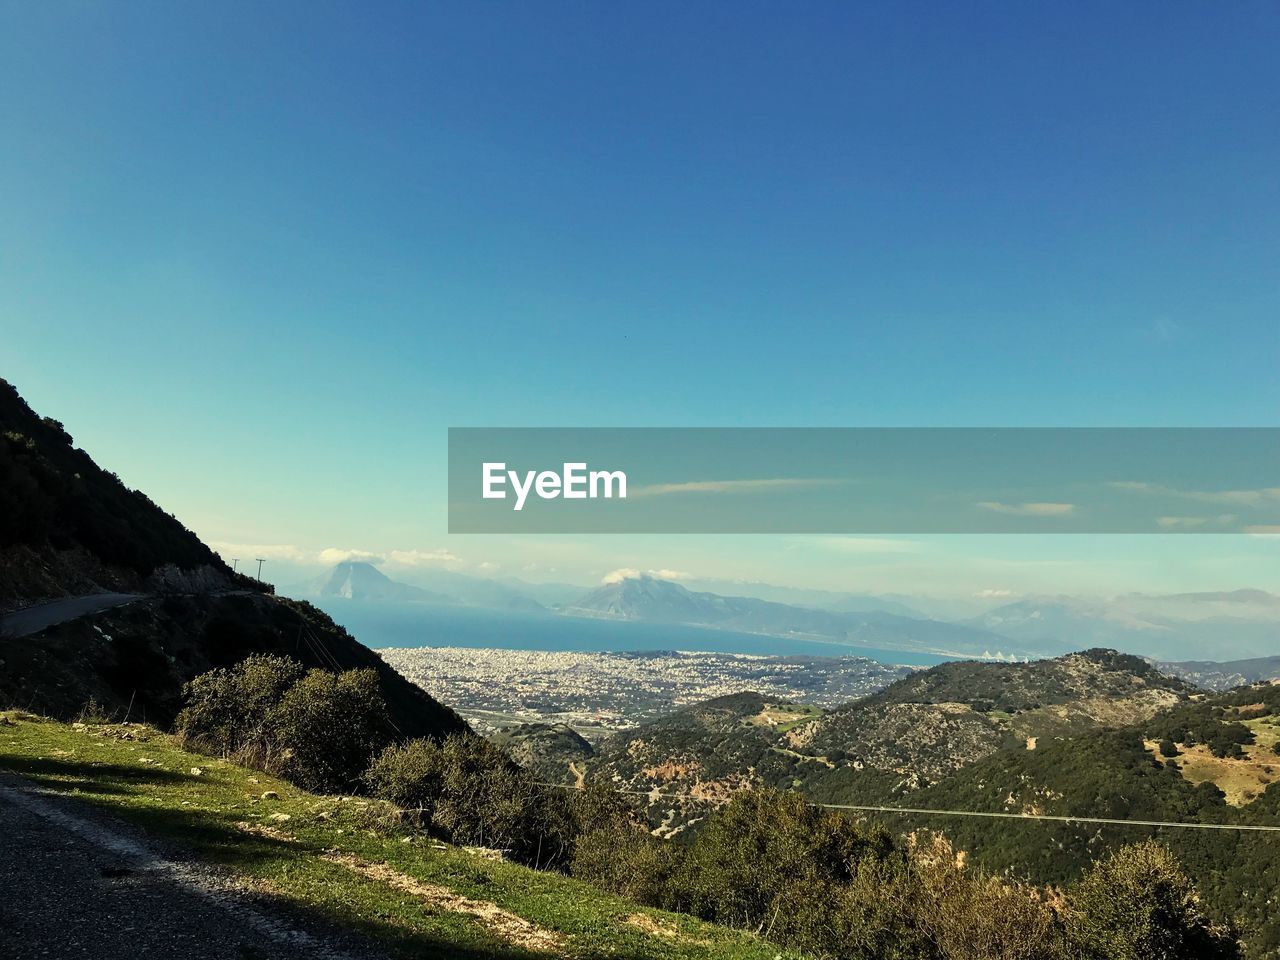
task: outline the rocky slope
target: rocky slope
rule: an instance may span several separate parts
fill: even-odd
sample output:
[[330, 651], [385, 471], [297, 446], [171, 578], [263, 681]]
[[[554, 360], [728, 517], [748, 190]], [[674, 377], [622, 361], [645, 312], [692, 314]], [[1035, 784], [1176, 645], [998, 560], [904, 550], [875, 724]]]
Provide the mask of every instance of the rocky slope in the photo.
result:
[[[1004, 748], [1033, 749], [1041, 739], [1138, 723], [1190, 696], [1191, 686], [1163, 675], [1142, 660], [1100, 649], [1027, 664], [949, 663], [907, 676], [878, 693], [829, 712], [774, 702], [756, 693], [723, 697], [679, 711], [605, 741], [590, 766], [588, 774], [636, 790], [690, 795], [712, 803], [739, 789], [762, 784], [801, 791], [820, 801], [842, 803], [883, 803], [938, 782]], [[685, 821], [697, 815], [693, 804], [654, 797], [654, 819]]]

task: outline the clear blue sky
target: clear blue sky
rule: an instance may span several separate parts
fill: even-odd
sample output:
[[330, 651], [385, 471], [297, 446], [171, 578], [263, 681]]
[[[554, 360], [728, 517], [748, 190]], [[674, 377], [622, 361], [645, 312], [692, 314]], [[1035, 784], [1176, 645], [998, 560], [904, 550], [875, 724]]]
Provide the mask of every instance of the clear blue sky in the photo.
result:
[[[1280, 123], [1280, 9], [1273, 4], [619, 4], [49, 3], [0, 0], [0, 370], [40, 411], [60, 418], [98, 459], [218, 543], [452, 552], [469, 568], [492, 562], [508, 570], [570, 554], [556, 572], [585, 578], [610, 565], [698, 566], [789, 581], [847, 576], [776, 542], [652, 540], [581, 544], [454, 540], [444, 536], [444, 430], [451, 425], [1274, 425], [1280, 404]], [[1234, 580], [1275, 556], [1274, 545], [1235, 542]], [[1147, 537], [1134, 556], [1168, 555]]]

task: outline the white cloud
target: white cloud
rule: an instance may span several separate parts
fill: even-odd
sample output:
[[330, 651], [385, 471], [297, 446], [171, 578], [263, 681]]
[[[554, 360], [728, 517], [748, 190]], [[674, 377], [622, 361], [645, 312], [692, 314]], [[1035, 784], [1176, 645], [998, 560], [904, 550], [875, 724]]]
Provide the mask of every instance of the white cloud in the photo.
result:
[[619, 568], [605, 575], [601, 581], [602, 585], [613, 585], [629, 579], [641, 579], [650, 578], [664, 580], [675, 580], [688, 579], [690, 575], [680, 571], [669, 569], [652, 569], [643, 571], [635, 568]]
[[1108, 484], [1112, 488], [1138, 493], [1177, 497], [1205, 502], [1254, 507], [1276, 502], [1280, 502], [1280, 487], [1252, 489], [1211, 491], [1195, 490], [1182, 490], [1162, 485], [1138, 481], [1115, 481]]
[[751, 479], [700, 481], [642, 486], [632, 490], [629, 496], [656, 496], [676, 494], [749, 494], [811, 488], [836, 485], [848, 482], [838, 479], [802, 478], [772, 478], [768, 479]]
[[690, 574], [680, 571], [667, 568], [648, 571], [650, 575], [659, 579], [677, 581], [675, 580], [689, 579]]
[[803, 539], [805, 545], [840, 553], [855, 554], [909, 553], [918, 551], [921, 546], [920, 542], [902, 539], [869, 537], [841, 536], [825, 536]]
[[1071, 515], [1075, 509], [1075, 505], [1070, 503], [1042, 502], [1027, 502], [1012, 504], [990, 501], [976, 503], [980, 508], [993, 512], [1009, 515], [1036, 517], [1058, 517]]
[[619, 568], [605, 575], [601, 580], [601, 585], [611, 585], [619, 583], [629, 579], [638, 579], [642, 577], [642, 573], [638, 569], [632, 568]]
[[1157, 523], [1160, 527], [1168, 529], [1191, 528], [1202, 526], [1210, 521], [1204, 517], [1182, 516], [1161, 516], [1157, 518]]
[[409, 567], [457, 564], [462, 562], [460, 558], [445, 548], [438, 548], [430, 551], [414, 550], [392, 550], [386, 556], [387, 562], [392, 565]]
[[988, 588], [974, 593], [973, 596], [979, 599], [1008, 599], [1019, 595], [1013, 591], [1008, 589]]
[[377, 565], [384, 563], [385, 557], [369, 551], [354, 549], [335, 548], [331, 547], [321, 550], [317, 558], [320, 563], [327, 566], [347, 562], [363, 562]]

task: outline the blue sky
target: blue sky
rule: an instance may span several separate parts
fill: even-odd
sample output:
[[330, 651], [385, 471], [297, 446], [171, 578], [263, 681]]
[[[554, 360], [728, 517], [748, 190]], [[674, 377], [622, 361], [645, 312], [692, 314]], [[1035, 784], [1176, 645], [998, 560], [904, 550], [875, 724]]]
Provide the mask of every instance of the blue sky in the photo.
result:
[[[827, 585], [925, 577], [924, 568], [765, 539], [646, 538], [573, 542], [445, 536], [445, 429], [452, 425], [1174, 425], [1274, 425], [1280, 402], [1277, 255], [1280, 251], [1279, 13], [1274, 5], [846, 4], [294, 4], [0, 3], [0, 352], [4, 373], [40, 412], [59, 417], [98, 459], [217, 543], [292, 547], [309, 560], [325, 547], [456, 557], [459, 567], [589, 579], [614, 566], [658, 567]], [[1274, 540], [1147, 537], [1067, 546], [1063, 539], [938, 541], [955, 590], [999, 587], [980, 563], [1007, 563], [1022, 580], [1027, 551], [1072, 564], [1045, 575], [1043, 589], [1091, 589], [1105, 565], [1127, 557], [1114, 586], [1266, 585], [1277, 571]]]

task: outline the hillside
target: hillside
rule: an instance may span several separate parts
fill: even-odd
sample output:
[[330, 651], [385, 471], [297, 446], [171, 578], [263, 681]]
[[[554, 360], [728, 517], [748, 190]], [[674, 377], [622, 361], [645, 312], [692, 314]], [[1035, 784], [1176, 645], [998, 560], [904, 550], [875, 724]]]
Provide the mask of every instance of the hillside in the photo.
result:
[[689, 624], [781, 636], [799, 635], [852, 645], [909, 651], [983, 656], [1000, 652], [1027, 652], [1023, 647], [989, 631], [968, 626], [902, 616], [878, 610], [839, 612], [806, 608], [765, 600], [691, 591], [677, 583], [645, 575], [625, 577], [599, 587], [561, 611], [570, 615], [606, 617], [660, 623]]
[[[1275, 824], [1280, 813], [1280, 758], [1275, 749], [1280, 736], [1280, 685], [1266, 685], [1181, 702], [1130, 727], [1044, 741], [1034, 751], [1008, 746], [912, 796], [912, 807], [1186, 822]], [[1271, 906], [1280, 898], [1280, 835], [1059, 823], [1002, 821], [998, 830], [980, 819], [899, 817], [900, 826], [927, 826], [943, 832], [978, 866], [1027, 875], [1036, 882], [1060, 883], [1072, 878], [1107, 849], [1153, 834], [1168, 843], [1199, 879], [1206, 898], [1221, 915], [1241, 915], [1253, 956], [1280, 956], [1280, 922]], [[1176, 738], [1174, 756], [1163, 756], [1157, 741]], [[1240, 790], [1241, 778], [1248, 776], [1251, 790]]]
[[182, 683], [211, 668], [230, 665], [255, 652], [283, 653], [316, 667], [371, 667], [377, 670], [393, 721], [404, 735], [439, 736], [467, 728], [459, 717], [398, 674], [312, 605], [275, 597], [264, 584], [232, 573], [196, 536], [140, 492], [129, 490], [82, 451], [72, 447], [70, 436], [54, 421], [39, 418], [6, 382], [0, 383], [0, 601], [15, 606], [52, 598], [123, 589], [141, 595], [137, 602], [53, 626], [21, 639], [0, 637], [0, 705], [37, 709], [57, 717], [75, 716], [91, 699], [103, 711], [167, 723], [176, 712]]
[[[214, 902], [242, 896], [250, 907], [284, 923], [318, 926], [325, 937], [305, 950], [263, 953], [246, 949], [240, 957], [303, 956], [504, 960], [613, 957], [660, 960], [798, 960], [799, 955], [753, 935], [636, 904], [558, 873], [518, 866], [488, 852], [450, 845], [400, 822], [392, 808], [378, 801], [310, 794], [267, 774], [182, 749], [173, 738], [140, 724], [58, 724], [26, 714], [0, 714], [0, 773], [21, 775], [77, 818], [92, 814], [103, 827], [123, 836], [95, 888], [63, 891], [82, 902], [121, 886], [134, 898], [132, 920], [145, 909], [143, 881], [163, 873], [165, 861], [149, 848], [164, 843], [163, 858], [181, 850], [187, 877], [194, 866], [219, 892]], [[84, 847], [86, 842], [47, 823], [38, 842]], [[243, 917], [232, 916], [228, 937], [245, 935]], [[93, 931], [76, 930], [80, 946], [93, 941]], [[178, 909], [173, 895], [159, 900], [162, 909]], [[39, 921], [43, 904], [31, 903], [25, 907]], [[352, 940], [369, 944], [374, 950], [349, 950]], [[204, 954], [170, 949], [165, 956]]]
[[566, 724], [526, 723], [504, 729], [490, 738], [518, 763], [532, 771], [547, 782], [580, 785], [585, 765], [595, 753], [591, 744]]
[[786, 703], [751, 691], [709, 699], [603, 741], [588, 768], [588, 778], [636, 792], [654, 791], [693, 799], [650, 798], [650, 815], [661, 834], [676, 831], [706, 814], [708, 808], [725, 802], [737, 791], [768, 783], [790, 788], [793, 780], [787, 772], [796, 760], [780, 751], [780, 736], [820, 713], [815, 707]]
[[[1142, 660], [1108, 651], [1095, 650], [1027, 664], [947, 663], [902, 678], [876, 694], [828, 712], [778, 703], [754, 693], [710, 700], [615, 736], [600, 746], [588, 775], [642, 791], [656, 789], [715, 802], [735, 790], [763, 784], [798, 790], [819, 801], [879, 803], [921, 789], [1009, 746], [1025, 751], [1041, 738], [1139, 723], [1189, 695], [1189, 685], [1161, 674]], [[651, 812], [656, 820], [682, 821], [701, 815], [692, 805], [657, 798]]]

